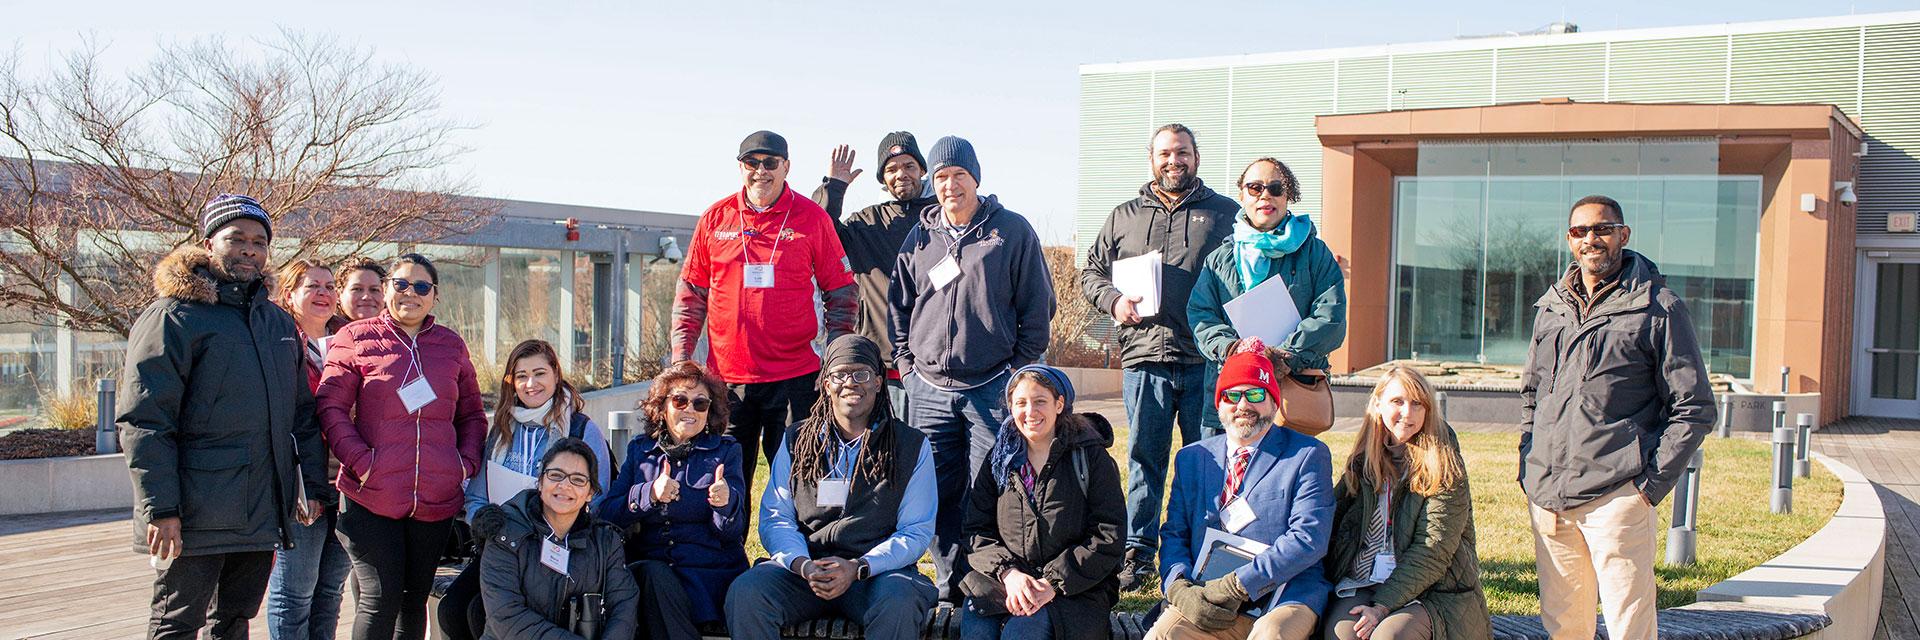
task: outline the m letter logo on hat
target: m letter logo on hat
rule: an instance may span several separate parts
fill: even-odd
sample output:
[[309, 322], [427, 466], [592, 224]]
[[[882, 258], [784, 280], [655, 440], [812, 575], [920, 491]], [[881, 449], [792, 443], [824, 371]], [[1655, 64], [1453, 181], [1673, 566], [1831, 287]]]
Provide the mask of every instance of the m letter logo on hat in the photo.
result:
[[1264, 383], [1272, 382], [1271, 381], [1268, 371], [1261, 370], [1259, 373], [1260, 382]]
[[889, 150], [889, 156], [900, 155], [906, 153], [904, 147], [900, 145], [893, 145]]

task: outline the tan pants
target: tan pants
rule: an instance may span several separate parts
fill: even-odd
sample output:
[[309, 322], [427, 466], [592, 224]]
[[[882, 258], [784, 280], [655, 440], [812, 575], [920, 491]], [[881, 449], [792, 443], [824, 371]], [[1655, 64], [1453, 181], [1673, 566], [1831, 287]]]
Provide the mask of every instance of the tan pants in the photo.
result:
[[1313, 632], [1316, 622], [1316, 614], [1304, 605], [1288, 604], [1269, 611], [1257, 619], [1242, 615], [1237, 617], [1234, 626], [1221, 630], [1205, 630], [1185, 618], [1169, 603], [1156, 622], [1145, 636], [1146, 640], [1307, 640]]
[[[1371, 633], [1369, 640], [1431, 640], [1433, 636], [1432, 621], [1423, 604], [1416, 602], [1390, 612]], [[1362, 589], [1350, 597], [1333, 599], [1326, 612], [1327, 616], [1323, 637], [1332, 640], [1358, 640], [1354, 627], [1361, 616], [1349, 613], [1354, 607], [1368, 605], [1372, 599], [1373, 589]]]
[[1653, 510], [1630, 481], [1606, 495], [1565, 512], [1551, 512], [1529, 504], [1535, 538], [1543, 623], [1551, 638], [1589, 640], [1595, 636], [1594, 608], [1598, 600], [1611, 638], [1656, 639], [1656, 586], [1654, 576], [1657, 519]]

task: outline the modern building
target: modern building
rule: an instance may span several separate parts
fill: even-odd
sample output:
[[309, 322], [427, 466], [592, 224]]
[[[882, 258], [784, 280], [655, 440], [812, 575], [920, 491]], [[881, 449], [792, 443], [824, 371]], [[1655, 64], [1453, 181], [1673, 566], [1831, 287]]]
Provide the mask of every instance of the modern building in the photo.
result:
[[[681, 250], [688, 241], [697, 216], [546, 203], [475, 198], [473, 203], [496, 211], [485, 226], [473, 232], [424, 244], [380, 244], [366, 255], [383, 260], [411, 250], [434, 259], [442, 281], [435, 319], [459, 332], [468, 343], [485, 392], [491, 393], [504, 357], [521, 339], [540, 338], [555, 344], [571, 381], [591, 389], [641, 381], [656, 373], [666, 357], [670, 310]], [[24, 310], [0, 308], [0, 427], [38, 426], [48, 418], [41, 405], [52, 395], [91, 392], [90, 381], [120, 376], [126, 343], [120, 335], [74, 331], [55, 317], [35, 316]], [[292, 241], [276, 237], [277, 246]]]
[[1347, 270], [1350, 306], [1348, 343], [1332, 357], [1337, 374], [1410, 357], [1514, 365], [1524, 361], [1536, 300], [1570, 262], [1563, 233], [1570, 203], [1593, 192], [1619, 198], [1634, 232], [1630, 247], [1651, 257], [1690, 305], [1709, 367], [1762, 391], [1820, 394], [1822, 423], [1852, 414], [1920, 416], [1920, 235], [1913, 231], [1920, 194], [1920, 11], [1871, 15], [1605, 32], [1577, 32], [1082, 66], [1077, 235], [1082, 253], [1114, 205], [1133, 196], [1147, 177], [1146, 140], [1156, 125], [1180, 121], [1198, 132], [1202, 179], [1226, 194], [1249, 161], [1268, 155], [1288, 163], [1304, 185], [1297, 211], [1311, 215]]

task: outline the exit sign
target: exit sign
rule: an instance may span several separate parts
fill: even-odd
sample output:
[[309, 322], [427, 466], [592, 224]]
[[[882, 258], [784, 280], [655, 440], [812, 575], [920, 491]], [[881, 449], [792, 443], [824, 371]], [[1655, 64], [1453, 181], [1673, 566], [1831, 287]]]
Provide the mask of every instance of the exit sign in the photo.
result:
[[1895, 212], [1888, 214], [1886, 221], [1886, 231], [1890, 233], [1916, 233], [1916, 212]]

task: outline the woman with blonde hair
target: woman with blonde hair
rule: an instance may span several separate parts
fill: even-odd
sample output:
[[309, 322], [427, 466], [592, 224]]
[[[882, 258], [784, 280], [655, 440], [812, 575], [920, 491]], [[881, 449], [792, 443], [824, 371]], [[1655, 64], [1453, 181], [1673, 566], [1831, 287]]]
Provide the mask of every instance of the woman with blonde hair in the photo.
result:
[[[327, 502], [309, 525], [296, 525], [287, 532], [291, 546], [277, 550], [266, 597], [267, 632], [273, 640], [331, 640], [335, 635], [345, 579], [352, 566], [346, 552], [335, 534], [335, 503]], [[324, 364], [328, 340], [348, 321], [337, 314], [339, 304], [333, 268], [315, 260], [302, 258], [288, 263], [275, 272], [273, 300], [294, 319], [301, 348], [304, 378], [310, 390], [317, 390]], [[340, 467], [326, 451], [299, 451], [300, 456], [326, 456], [329, 481]]]
[[1334, 583], [1333, 600], [1326, 611], [1324, 636], [1341, 640], [1449, 639], [1491, 637], [1491, 623], [1479, 576], [1469, 483], [1457, 437], [1439, 413], [1432, 385], [1415, 369], [1399, 365], [1388, 370], [1371, 391], [1363, 423], [1335, 492], [1336, 503], [1331, 548], [1325, 564], [1329, 581]]

